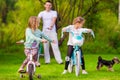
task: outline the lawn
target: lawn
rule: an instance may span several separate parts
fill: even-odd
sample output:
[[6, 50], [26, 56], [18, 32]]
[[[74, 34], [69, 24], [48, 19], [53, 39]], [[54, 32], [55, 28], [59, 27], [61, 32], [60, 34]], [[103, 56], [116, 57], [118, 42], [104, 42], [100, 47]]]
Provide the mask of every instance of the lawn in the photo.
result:
[[[120, 64], [115, 64], [113, 68], [114, 68], [115, 71], [113, 72], [107, 71], [107, 69], [108, 68], [104, 67], [99, 71], [96, 70], [97, 58], [100, 55], [104, 58], [108, 59], [112, 59], [115, 55], [116, 56], [120, 58], [120, 55], [119, 54], [84, 54], [86, 65], [86, 69], [88, 72], [88, 74], [86, 75], [81, 74], [77, 77], [76, 78], [75, 73], [68, 73], [64, 75], [60, 74], [62, 73], [64, 68], [64, 64], [57, 64], [55, 60], [54, 61], [54, 57], [52, 57], [51, 62], [50, 64], [45, 64], [44, 61], [44, 57], [40, 57], [41, 67], [37, 68], [36, 74], [39, 74], [43, 77], [40, 80], [116, 80], [120, 80]], [[4, 51], [1, 51], [0, 54], [0, 80], [28, 80], [28, 76], [26, 75], [25, 74], [25, 78], [20, 79], [20, 78], [19, 72], [18, 74], [17, 71], [25, 57], [23, 53], [18, 51], [12, 53], [6, 52], [8, 53], [4, 53]], [[34, 80], [39, 80], [39, 79], [36, 78], [36, 76], [34, 76]], [[65, 56], [63, 54], [62, 56], [63, 60]]]

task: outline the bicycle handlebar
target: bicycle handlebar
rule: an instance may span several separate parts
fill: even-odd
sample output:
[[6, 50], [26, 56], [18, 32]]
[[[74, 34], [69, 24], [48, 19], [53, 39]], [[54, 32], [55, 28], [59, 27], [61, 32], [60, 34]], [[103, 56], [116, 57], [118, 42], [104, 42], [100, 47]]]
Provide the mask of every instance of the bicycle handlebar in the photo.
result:
[[[93, 31], [92, 29], [90, 33], [93, 37], [94, 39], [95, 37], [95, 36]], [[69, 32], [73, 34], [74, 36], [74, 33], [72, 31], [68, 30], [65, 32]], [[61, 35], [62, 33], [61, 38], [63, 38], [63, 34], [64, 35], [62, 30]]]
[[94, 39], [95, 37], [95, 36], [93, 31], [92, 29], [91, 34], [93, 37]]
[[16, 44], [24, 44], [24, 40], [19, 40], [21, 41], [17, 41]]

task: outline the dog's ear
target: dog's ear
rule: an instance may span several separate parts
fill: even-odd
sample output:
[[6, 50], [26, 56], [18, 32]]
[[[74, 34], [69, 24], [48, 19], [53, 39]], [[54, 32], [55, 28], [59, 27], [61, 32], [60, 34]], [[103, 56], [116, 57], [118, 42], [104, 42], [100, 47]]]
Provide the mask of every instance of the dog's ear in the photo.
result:
[[112, 58], [115, 59], [119, 59], [116, 57]]
[[114, 57], [113, 60], [120, 60], [116, 57]]
[[120, 63], [120, 60], [116, 57], [113, 58], [113, 59], [116, 63]]
[[98, 56], [98, 58], [103, 58], [100, 56]]
[[103, 59], [102, 58], [100, 55], [98, 58], [99, 61]]

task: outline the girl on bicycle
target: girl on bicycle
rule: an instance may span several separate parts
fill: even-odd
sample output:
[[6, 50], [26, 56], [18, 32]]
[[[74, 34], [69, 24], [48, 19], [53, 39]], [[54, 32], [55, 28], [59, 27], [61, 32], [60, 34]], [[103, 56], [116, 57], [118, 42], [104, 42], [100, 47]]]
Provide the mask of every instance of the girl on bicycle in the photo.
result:
[[[62, 31], [63, 32], [71, 31], [77, 33], [82, 33], [80, 34], [84, 33], [88, 33], [93, 31], [91, 29], [83, 28], [82, 29], [84, 22], [85, 24], [85, 22], [84, 18], [80, 17], [78, 17], [73, 20], [73, 25], [69, 25], [69, 26], [63, 28]], [[65, 66], [64, 70], [62, 74], [66, 74], [67, 72], [68, 67], [71, 56], [73, 52], [73, 48], [74, 50], [73, 45], [72, 37], [73, 37], [71, 33], [69, 33], [69, 39], [67, 44], [68, 46], [67, 56], [65, 58]], [[81, 47], [80, 48], [82, 56], [81, 61], [82, 59], [82, 66], [81, 64], [82, 68], [82, 74], [87, 74], [87, 72], [85, 70], [85, 63], [84, 58]]]
[[[40, 42], [46, 43], [47, 41], [48, 39], [48, 41], [53, 42], [54, 42], [54, 41], [50, 39], [45, 35], [44, 36], [44, 32], [43, 34], [38, 28], [39, 24], [39, 21], [37, 17], [35, 16], [31, 16], [28, 21], [28, 27], [26, 28], [26, 32], [25, 33], [26, 39], [25, 44], [24, 42], [25, 47], [24, 51], [26, 56], [27, 56], [25, 60], [24, 59], [23, 63], [19, 69], [18, 72], [24, 72], [24, 68], [28, 62], [29, 60], [29, 54], [32, 53], [33, 55], [33, 59], [35, 63], [36, 66], [40, 66], [40, 64], [41, 63], [37, 62], [37, 58], [39, 45]], [[41, 37], [45, 38], [45, 39], [39, 38]], [[46, 38], [47, 40], [45, 40]]]

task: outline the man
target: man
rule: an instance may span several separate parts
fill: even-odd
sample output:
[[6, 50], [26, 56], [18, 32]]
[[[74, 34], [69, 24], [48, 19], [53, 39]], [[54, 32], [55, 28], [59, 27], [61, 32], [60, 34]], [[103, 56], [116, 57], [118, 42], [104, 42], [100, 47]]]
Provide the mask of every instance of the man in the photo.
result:
[[[43, 31], [47, 36], [53, 40], [55, 40], [56, 44], [52, 43], [50, 43], [52, 47], [53, 53], [57, 62], [59, 63], [57, 64], [62, 64], [63, 62], [61, 58], [60, 50], [59, 49], [58, 45], [58, 41], [57, 37], [56, 28], [55, 24], [57, 16], [57, 12], [52, 10], [51, 11], [52, 5], [53, 4], [49, 1], [46, 1], [44, 6], [45, 8], [46, 9], [38, 14], [38, 18], [42, 19], [43, 21]], [[49, 42], [45, 43], [44, 44], [44, 52], [45, 56], [44, 54], [45, 58], [45, 63], [49, 64], [50, 63], [50, 59], [49, 46]]]

